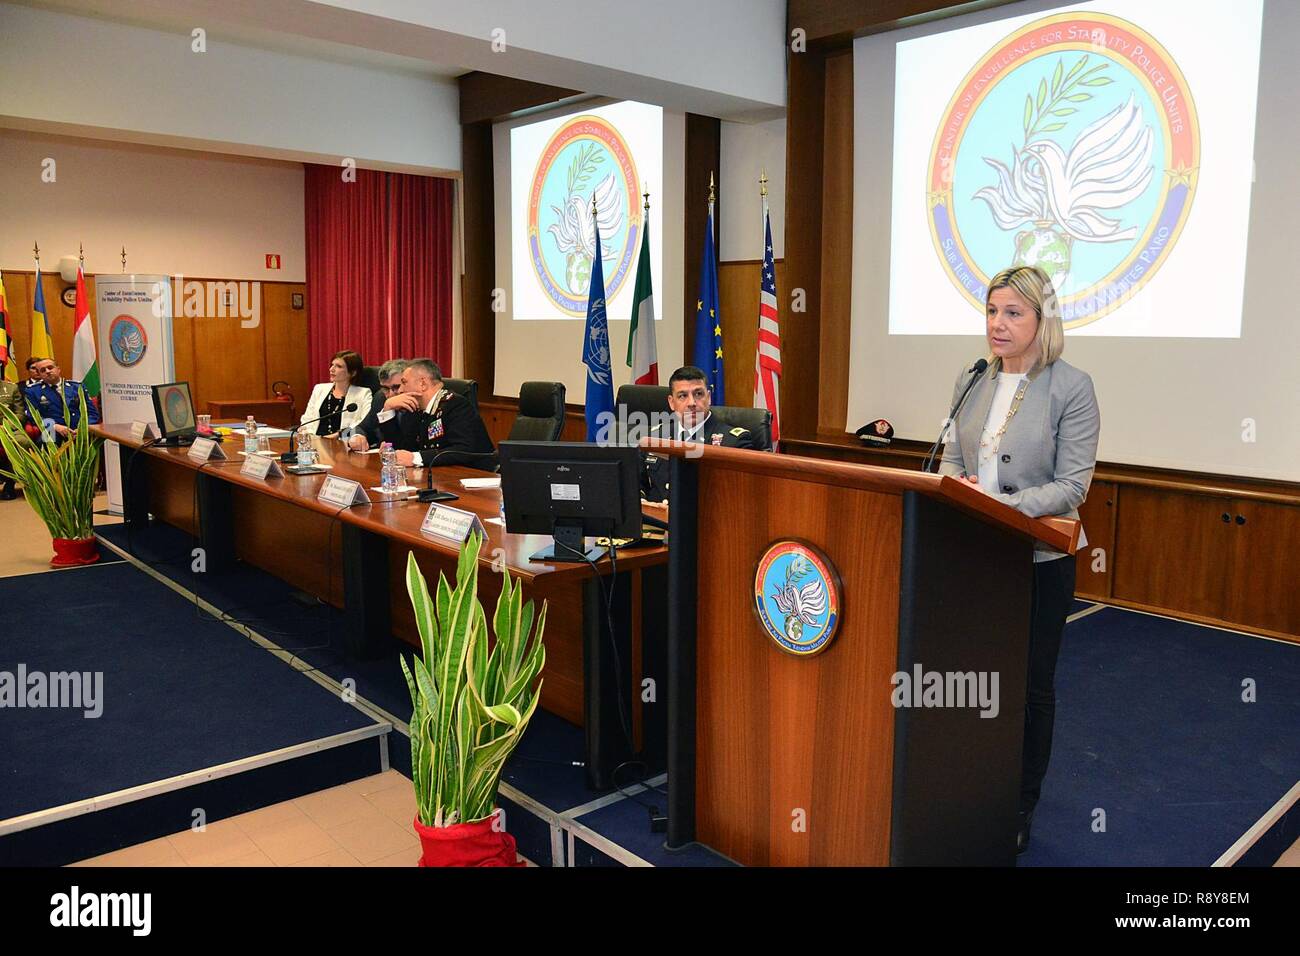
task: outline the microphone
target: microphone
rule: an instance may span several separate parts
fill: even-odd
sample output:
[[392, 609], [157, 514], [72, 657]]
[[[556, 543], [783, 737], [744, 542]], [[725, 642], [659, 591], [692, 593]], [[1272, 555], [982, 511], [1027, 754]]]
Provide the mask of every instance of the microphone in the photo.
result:
[[477, 458], [495, 456], [498, 452], [471, 452], [451, 449], [436, 453], [430, 460], [424, 460], [422, 452], [422, 467], [426, 469], [426, 489], [417, 493], [417, 500], [423, 503], [428, 503], [441, 500], [454, 500], [457, 496], [448, 492], [439, 492], [434, 489], [432, 480], [433, 476], [432, 467], [440, 457], [453, 454]]
[[[288, 437], [290, 442], [290, 450], [286, 452], [281, 453], [280, 461], [297, 461], [297, 453], [293, 450], [296, 433], [303, 425], [315, 424], [325, 418], [332, 417], [328, 415], [322, 415], [315, 419], [311, 419], [305, 422], [301, 422], [292, 429]], [[352, 412], [358, 409], [357, 403], [353, 402], [339, 411], [344, 412]]]
[[989, 363], [985, 358], [979, 358], [968, 371], [971, 376], [970, 380], [949, 413], [940, 435], [932, 445], [923, 464], [922, 472], [930, 472], [935, 456], [944, 437], [974, 385], [986, 370]]

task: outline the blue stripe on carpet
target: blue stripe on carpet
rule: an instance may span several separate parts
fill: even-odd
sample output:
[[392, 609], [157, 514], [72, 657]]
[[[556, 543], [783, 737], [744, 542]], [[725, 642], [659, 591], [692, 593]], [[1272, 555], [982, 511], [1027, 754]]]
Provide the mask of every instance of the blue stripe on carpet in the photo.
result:
[[[1033, 823], [1030, 850], [1020, 858], [1020, 865], [1208, 866], [1300, 779], [1300, 647], [1110, 607], [1067, 625], [1058, 665], [1055, 737], [1052, 758]], [[1257, 686], [1257, 702], [1244, 703], [1242, 682], [1249, 679]], [[1104, 811], [1104, 832], [1093, 831], [1101, 817]]]
[[79, 800], [371, 725], [374, 721], [225, 626], [218, 624], [179, 595], [131, 565], [123, 564], [72, 574], [36, 574], [0, 580], [0, 605], [25, 609], [20, 617], [32, 625], [0, 643], [0, 671], [15, 672], [20, 661], [29, 672], [102, 672], [103, 714], [88, 720], [80, 709], [7, 709], [0, 724], [0, 819]]

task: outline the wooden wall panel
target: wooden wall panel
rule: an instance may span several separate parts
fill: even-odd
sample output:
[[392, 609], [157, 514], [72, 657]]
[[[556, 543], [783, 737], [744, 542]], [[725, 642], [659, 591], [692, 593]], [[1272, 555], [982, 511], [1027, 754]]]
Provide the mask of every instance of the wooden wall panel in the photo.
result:
[[[723, 262], [719, 268], [719, 303], [726, 325], [724, 330], [727, 355], [726, 378], [726, 405], [750, 407], [753, 403], [755, 349], [756, 349], [761, 262], [754, 260]], [[785, 284], [787, 272], [784, 258], [776, 261], [776, 280], [784, 349], [787, 314], [790, 301], [789, 291]]]
[[[300, 417], [313, 384], [326, 378], [318, 369], [315, 377], [309, 369], [306, 347], [308, 320], [308, 308], [296, 309], [292, 308], [292, 294], [299, 293], [305, 295], [305, 284], [276, 283], [262, 285], [262, 320], [265, 332], [266, 363], [265, 394], [253, 397], [268, 398], [274, 396], [270, 386], [277, 380], [287, 381], [295, 398], [295, 411]], [[367, 362], [376, 363], [366, 356]]]
[[853, 50], [849, 48], [826, 59], [824, 125], [824, 187], [822, 216], [821, 301], [819, 320], [820, 362], [818, 380], [818, 428], [845, 431], [849, 369], [853, 258]]
[[[1112, 596], [1113, 566], [1115, 547], [1118, 489], [1114, 482], [1092, 481], [1086, 501], [1080, 508], [1080, 515], [1088, 540], [1087, 547], [1079, 551], [1076, 558], [1076, 593], [1079, 597], [1106, 600]], [[1105, 558], [1104, 571], [1093, 571], [1095, 549], [1102, 549]]]
[[947, 0], [788, 0], [788, 27], [803, 29], [809, 42], [822, 41], [847, 42], [853, 37], [964, 12], [974, 7], [989, 7], [1008, 3], [1014, 0], [981, 0], [976, 4]]
[[1232, 535], [1236, 540], [1233, 562], [1233, 572], [1227, 602], [1226, 618], [1266, 630], [1300, 637], [1300, 575], [1297, 570], [1295, 550], [1300, 540], [1300, 508], [1262, 502], [1234, 499], [1230, 510]]
[[252, 320], [242, 320], [237, 310], [239, 292], [225, 289], [219, 280], [203, 280], [204, 302], [202, 313], [193, 317], [194, 355], [195, 366], [191, 389], [196, 409], [206, 409], [210, 399], [236, 400], [266, 397], [266, 327], [259, 321], [256, 326], [246, 327]]
[[495, 283], [494, 224], [494, 196], [491, 124], [485, 122], [462, 126], [462, 186], [464, 221], [464, 272], [461, 284], [464, 369], [460, 370], [460, 375], [479, 381], [480, 396], [494, 395], [495, 341], [495, 313], [491, 311], [492, 293]]

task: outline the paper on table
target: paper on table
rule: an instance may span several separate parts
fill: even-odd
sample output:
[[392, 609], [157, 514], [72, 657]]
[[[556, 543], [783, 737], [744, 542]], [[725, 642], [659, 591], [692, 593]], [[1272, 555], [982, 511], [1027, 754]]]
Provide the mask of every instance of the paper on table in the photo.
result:
[[498, 476], [485, 478], [471, 478], [461, 479], [461, 484], [464, 489], [479, 489], [500, 488], [502, 479]]
[[387, 491], [381, 487], [376, 486], [372, 486], [370, 490], [386, 494], [401, 494], [420, 490], [416, 486], [404, 485], [392, 491]]

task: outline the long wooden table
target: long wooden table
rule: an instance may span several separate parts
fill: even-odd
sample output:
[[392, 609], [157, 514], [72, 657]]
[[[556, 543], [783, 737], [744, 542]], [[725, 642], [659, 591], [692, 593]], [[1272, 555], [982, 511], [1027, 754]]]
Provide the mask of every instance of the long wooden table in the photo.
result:
[[[325, 474], [259, 480], [242, 474], [242, 437], [222, 444], [228, 460], [195, 464], [185, 448], [149, 446], [132, 436], [128, 425], [103, 425], [93, 431], [119, 445], [126, 523], [136, 525], [158, 519], [196, 536], [205, 551], [207, 573], [219, 574], [238, 560], [256, 566], [345, 611], [347, 650], [360, 658], [378, 654], [392, 634], [418, 647], [418, 634], [405, 585], [406, 554], [413, 553], [432, 590], [440, 572], [454, 581], [458, 544], [420, 531], [428, 506], [410, 497], [396, 500], [369, 489], [379, 487], [379, 455], [353, 454], [338, 441], [316, 438], [320, 459], [332, 474], [361, 482], [372, 503], [343, 508], [317, 500]], [[596, 791], [611, 787], [613, 770], [638, 752], [651, 768], [662, 767], [666, 746], [666, 705], [641, 704], [643, 677], [665, 685], [667, 548], [656, 546], [624, 551], [618, 556], [616, 572], [608, 557], [598, 561], [599, 579], [589, 564], [537, 563], [528, 558], [551, 542], [547, 536], [508, 534], [498, 520], [501, 498], [499, 488], [467, 490], [459, 480], [488, 474], [470, 467], [435, 467], [432, 486], [460, 496], [451, 506], [478, 514], [488, 534], [480, 561], [479, 596], [490, 619], [500, 592], [502, 562], [524, 585], [526, 598], [549, 602], [545, 638], [547, 657], [540, 707], [586, 729], [588, 782]], [[426, 469], [408, 469], [408, 483], [425, 487]], [[288, 450], [288, 440], [272, 440], [274, 451]], [[631, 727], [635, 745], [628, 747], [627, 726]]]

